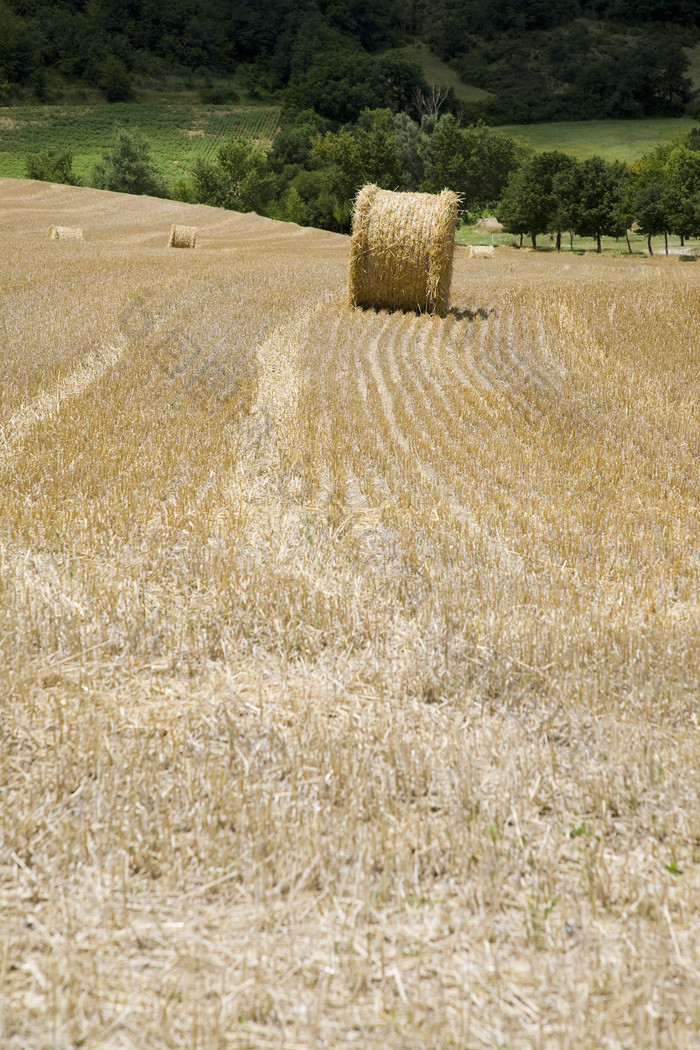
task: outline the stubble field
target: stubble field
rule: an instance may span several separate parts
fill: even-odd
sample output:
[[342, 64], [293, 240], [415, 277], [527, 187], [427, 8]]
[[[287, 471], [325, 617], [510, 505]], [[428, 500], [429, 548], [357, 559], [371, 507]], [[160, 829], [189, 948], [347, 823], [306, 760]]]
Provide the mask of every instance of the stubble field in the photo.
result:
[[[499, 249], [491, 261], [457, 252], [448, 318], [353, 311], [346, 305], [348, 238], [203, 207], [13, 180], [0, 180], [0, 474], [0, 1045], [11, 1050], [318, 1047], [697, 1048], [700, 1044], [700, 557], [700, 423], [697, 404], [700, 268], [671, 259], [582, 258]], [[196, 251], [165, 249], [172, 221], [199, 227]], [[51, 223], [84, 226], [84, 242], [46, 241]]]

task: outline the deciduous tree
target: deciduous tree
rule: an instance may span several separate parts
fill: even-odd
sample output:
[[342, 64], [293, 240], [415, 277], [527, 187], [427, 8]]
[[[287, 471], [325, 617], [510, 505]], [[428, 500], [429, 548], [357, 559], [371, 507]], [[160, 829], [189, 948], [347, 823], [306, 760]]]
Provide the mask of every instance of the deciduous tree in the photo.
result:
[[528, 233], [535, 249], [537, 235], [556, 230], [558, 251], [561, 244], [561, 230], [567, 226], [567, 215], [557, 188], [557, 178], [573, 170], [574, 162], [570, 157], [557, 151], [549, 151], [531, 157], [526, 163], [512, 173], [507, 184], [498, 209], [498, 215], [511, 232]]
[[72, 168], [73, 160], [72, 150], [65, 148], [48, 148], [41, 151], [27, 155], [25, 163], [28, 178], [43, 181], [72, 185], [78, 185], [78, 180]]
[[341, 227], [347, 225], [351, 212], [351, 203], [362, 184], [372, 182], [386, 189], [398, 189], [404, 181], [404, 170], [390, 111], [384, 110], [365, 110], [355, 125], [347, 126], [335, 133], [329, 132], [315, 140], [313, 150], [318, 157], [327, 163], [326, 184], [337, 203], [337, 221]]
[[602, 251], [602, 235], [619, 236], [626, 230], [621, 206], [628, 173], [626, 166], [620, 162], [607, 162], [603, 158], [595, 156], [577, 164], [569, 178], [570, 185], [575, 185], [575, 197], [571, 200], [572, 224], [575, 232], [581, 236], [595, 238], [598, 252]]
[[678, 144], [670, 153], [665, 166], [665, 200], [669, 229], [680, 235], [683, 244], [686, 237], [700, 235], [700, 152], [685, 145]]
[[432, 137], [430, 162], [427, 167], [424, 188], [429, 192], [439, 192], [444, 188], [450, 188], [459, 194], [465, 208], [479, 208], [496, 202], [501, 196], [510, 174], [527, 156], [527, 148], [513, 138], [479, 123], [463, 128], [458, 125], [453, 116], [449, 114], [439, 119]]
[[151, 158], [149, 144], [141, 134], [119, 126], [116, 131], [114, 142], [93, 169], [92, 184], [97, 188], [113, 191], [167, 197], [167, 189]]
[[238, 211], [255, 211], [264, 214], [274, 192], [274, 183], [264, 151], [245, 137], [235, 136], [223, 144], [218, 150], [215, 163], [200, 161], [195, 164], [193, 174], [196, 195], [199, 202]]

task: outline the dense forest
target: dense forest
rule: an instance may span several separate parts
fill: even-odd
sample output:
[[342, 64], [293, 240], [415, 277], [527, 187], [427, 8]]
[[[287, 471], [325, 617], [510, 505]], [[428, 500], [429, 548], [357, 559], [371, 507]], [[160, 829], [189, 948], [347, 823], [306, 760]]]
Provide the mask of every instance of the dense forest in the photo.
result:
[[57, 100], [66, 84], [99, 90], [110, 101], [129, 99], [140, 85], [177, 78], [216, 102], [221, 78], [235, 78], [248, 95], [275, 99], [299, 110], [312, 109], [332, 122], [355, 120], [366, 106], [409, 111], [425, 86], [421, 71], [399, 48], [413, 40], [423, 40], [468, 83], [488, 91], [489, 97], [460, 115], [490, 123], [678, 114], [692, 101], [684, 45], [693, 45], [700, 35], [700, 0], [437, 0], [272, 0], [171, 0], [166, 5], [158, 0], [0, 0], [0, 102]]

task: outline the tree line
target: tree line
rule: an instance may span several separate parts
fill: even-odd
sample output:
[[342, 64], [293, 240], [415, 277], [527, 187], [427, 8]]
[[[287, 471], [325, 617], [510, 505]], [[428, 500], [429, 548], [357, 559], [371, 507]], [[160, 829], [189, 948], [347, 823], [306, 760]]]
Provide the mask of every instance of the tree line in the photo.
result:
[[416, 92], [426, 89], [421, 68], [401, 49], [410, 41], [423, 40], [467, 82], [485, 89], [490, 94], [479, 102], [460, 104], [468, 123], [481, 118], [489, 124], [678, 114], [693, 103], [686, 47], [696, 44], [700, 27], [700, 2], [693, 0], [451, 0], [267, 0], [170, 0], [166, 5], [155, 0], [0, 0], [0, 105], [19, 101], [60, 102], [63, 90], [100, 91], [108, 101], [128, 101], [143, 86], [196, 88], [204, 102], [229, 101], [237, 90], [261, 99], [275, 100], [299, 112], [309, 108], [337, 124], [356, 120], [367, 106], [408, 110]]
[[635, 230], [647, 237], [648, 252], [652, 253], [651, 237], [664, 235], [667, 249], [669, 234], [676, 234], [684, 246], [686, 238], [700, 238], [700, 129], [694, 129], [660, 146], [630, 165], [619, 162], [608, 162], [597, 156], [580, 162], [559, 151], [545, 152], [531, 157], [511, 174], [497, 207], [498, 215], [508, 231], [530, 237], [533, 248], [537, 247], [537, 237], [544, 234], [555, 234], [557, 250], [564, 232], [594, 239], [598, 253], [602, 250], [602, 236], [625, 238], [630, 251], [629, 230]]
[[[463, 126], [452, 114], [424, 113], [420, 119], [386, 109], [365, 109], [358, 120], [336, 129], [312, 109], [288, 115], [269, 152], [240, 135], [223, 142], [213, 160], [198, 159], [190, 172], [168, 187], [151, 160], [148, 143], [138, 133], [124, 127], [116, 129], [114, 143], [94, 169], [88, 184], [103, 189], [170, 197], [189, 203], [202, 203], [239, 211], [254, 211], [269, 217], [342, 232], [349, 230], [354, 199], [359, 188], [370, 181], [386, 189], [438, 192], [447, 187], [459, 193], [463, 219], [474, 221], [484, 214], [495, 214], [511, 234], [529, 238], [534, 249], [540, 236], [551, 234], [559, 250], [566, 234], [592, 239], [601, 252], [603, 235], [628, 239], [631, 228], [646, 235], [650, 253], [652, 236], [675, 234], [682, 239], [700, 236], [700, 127], [680, 135], [630, 164], [593, 157], [581, 162], [560, 151], [535, 153], [529, 145], [481, 122]], [[48, 150], [26, 157], [29, 178], [76, 184], [70, 150]]]

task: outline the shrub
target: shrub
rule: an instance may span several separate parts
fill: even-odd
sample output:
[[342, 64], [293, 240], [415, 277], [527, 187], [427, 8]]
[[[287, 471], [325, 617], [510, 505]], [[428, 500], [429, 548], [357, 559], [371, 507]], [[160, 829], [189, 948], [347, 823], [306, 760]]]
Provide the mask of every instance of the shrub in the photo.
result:
[[118, 102], [132, 100], [134, 93], [130, 75], [123, 61], [116, 56], [110, 55], [103, 62], [98, 85], [108, 102]]
[[25, 163], [28, 178], [43, 181], [73, 185], [78, 185], [78, 180], [72, 169], [73, 155], [70, 149], [64, 148], [47, 148], [41, 151], [27, 155]]
[[151, 160], [149, 143], [137, 132], [131, 132], [121, 126], [116, 131], [114, 143], [93, 170], [92, 184], [97, 188], [119, 192], [165, 197], [168, 195], [163, 179]]

